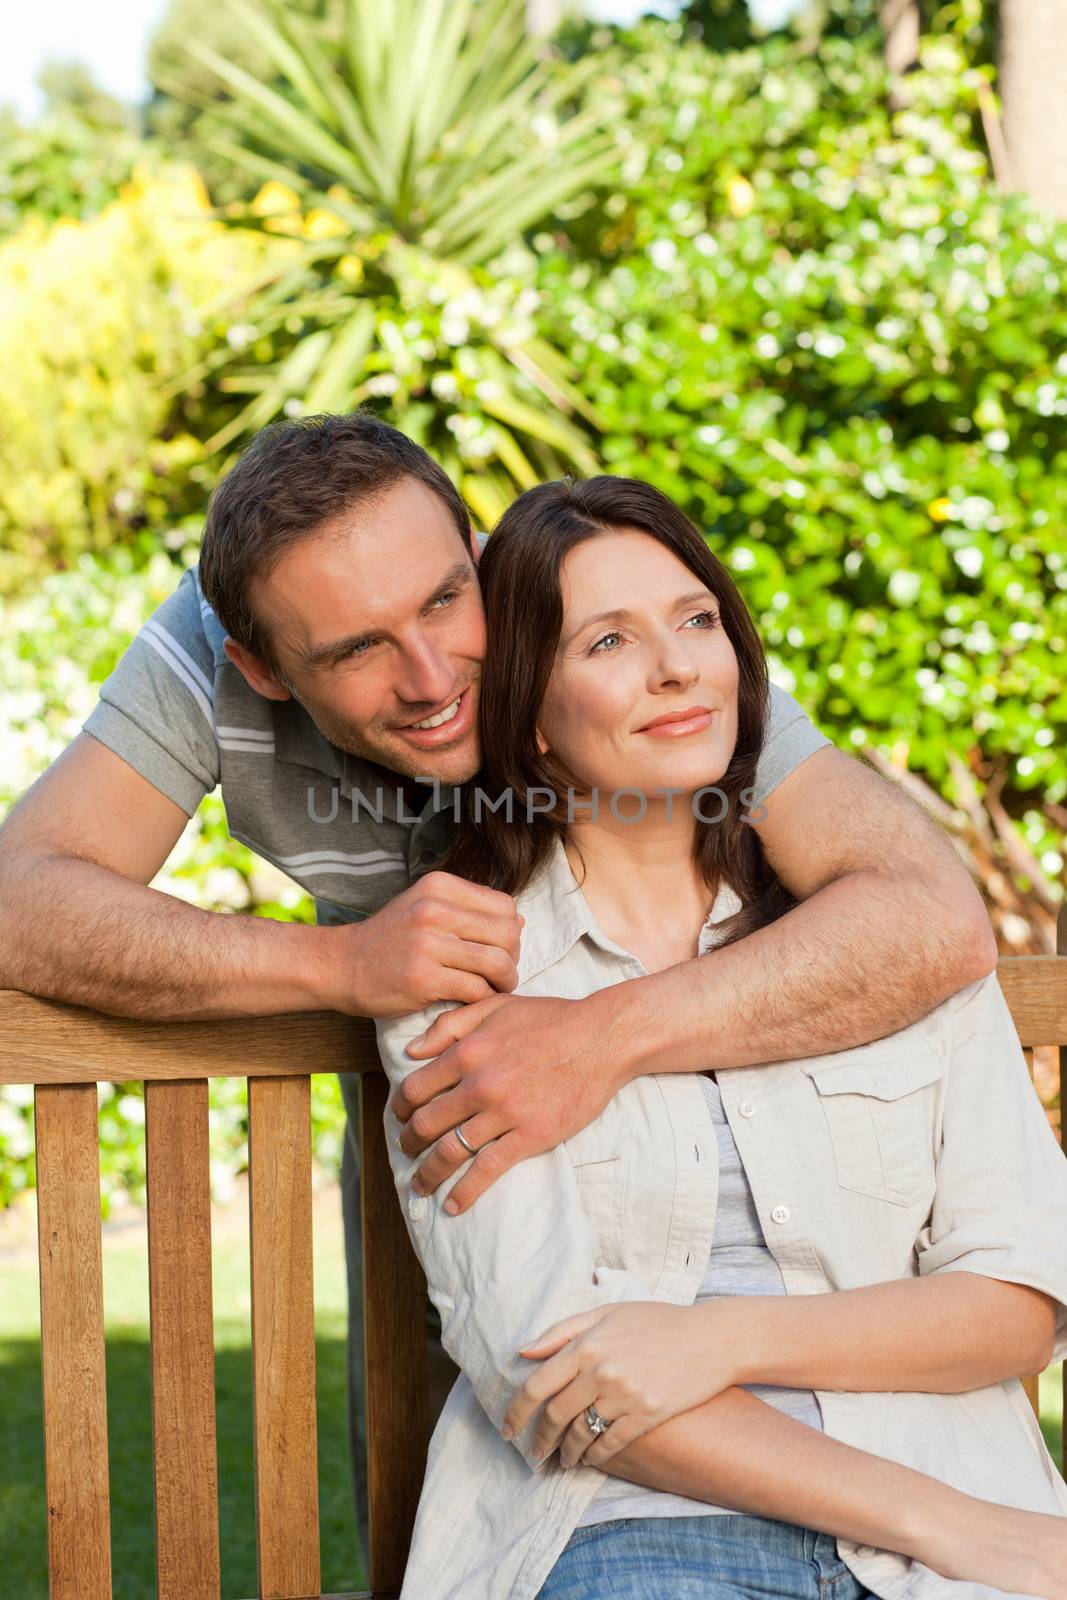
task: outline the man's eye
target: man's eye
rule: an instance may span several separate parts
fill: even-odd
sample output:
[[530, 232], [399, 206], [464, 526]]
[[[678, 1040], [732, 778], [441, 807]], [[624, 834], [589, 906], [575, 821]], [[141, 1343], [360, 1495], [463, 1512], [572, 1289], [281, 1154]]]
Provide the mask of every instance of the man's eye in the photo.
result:
[[351, 646], [344, 659], [358, 658], [367, 653], [377, 641], [373, 639], [364, 639], [358, 641]]
[[614, 647], [612, 641], [618, 642], [621, 638], [621, 634], [616, 631], [603, 636], [594, 643], [590, 649], [590, 653], [604, 653]]
[[450, 590], [439, 596], [431, 603], [432, 607], [436, 608], [448, 605], [454, 601], [458, 594], [459, 590]]

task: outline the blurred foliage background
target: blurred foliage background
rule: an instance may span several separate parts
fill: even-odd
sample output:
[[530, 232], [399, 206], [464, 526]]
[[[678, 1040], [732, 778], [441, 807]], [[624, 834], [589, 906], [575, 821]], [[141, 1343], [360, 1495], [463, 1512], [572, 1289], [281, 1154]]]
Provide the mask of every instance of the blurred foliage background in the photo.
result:
[[[1003, 74], [1025, 60], [1031, 102], [1041, 108], [1041, 57], [1011, 0], [812, 0], [783, 28], [761, 33], [742, 0], [700, 0], [624, 29], [565, 13], [547, 35], [521, 0], [175, 0], [151, 50], [152, 98], [133, 112], [107, 99], [79, 69], [53, 69], [39, 120], [0, 119], [0, 810], [11, 803], [75, 733], [119, 653], [193, 560], [207, 494], [251, 432], [276, 416], [368, 405], [429, 447], [487, 528], [519, 490], [545, 477], [607, 469], [648, 478], [684, 506], [734, 572], [766, 640], [774, 672], [836, 741], [902, 781], [951, 835], [984, 890], [1003, 950], [1048, 951], [1063, 894], [1067, 780], [1067, 229], [1059, 196], [1034, 175]], [[247, 914], [310, 919], [307, 897], [228, 837], [220, 799], [208, 799], [157, 882], [205, 906]], [[105, 1192], [112, 1207], [141, 1197], [139, 1093], [106, 1093]], [[33, 1182], [30, 1108], [16, 1090], [0, 1092], [0, 1207]], [[224, 1189], [246, 1158], [247, 1117], [240, 1095], [216, 1084], [212, 1112], [216, 1186]], [[334, 1085], [316, 1079], [317, 1154], [335, 1169], [342, 1116]], [[1057, 153], [1045, 121], [1046, 165], [1067, 172], [1067, 147]]]

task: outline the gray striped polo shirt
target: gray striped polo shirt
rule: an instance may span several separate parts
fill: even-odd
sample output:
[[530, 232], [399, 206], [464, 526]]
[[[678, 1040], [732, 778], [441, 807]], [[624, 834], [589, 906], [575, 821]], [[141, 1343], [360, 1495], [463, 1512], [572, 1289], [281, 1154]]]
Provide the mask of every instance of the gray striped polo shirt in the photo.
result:
[[[416, 813], [409, 810], [397, 775], [331, 744], [296, 700], [274, 701], [256, 694], [224, 652], [225, 632], [201, 593], [196, 569], [190, 569], [140, 632], [101, 689], [99, 701], [83, 727], [191, 816], [204, 796], [220, 786], [231, 835], [277, 866], [316, 898], [319, 922], [337, 922], [374, 913], [441, 857], [455, 826], [456, 791], [441, 785]], [[772, 686], [768, 733], [756, 778], [763, 797], [816, 750], [829, 743], [786, 692]]]

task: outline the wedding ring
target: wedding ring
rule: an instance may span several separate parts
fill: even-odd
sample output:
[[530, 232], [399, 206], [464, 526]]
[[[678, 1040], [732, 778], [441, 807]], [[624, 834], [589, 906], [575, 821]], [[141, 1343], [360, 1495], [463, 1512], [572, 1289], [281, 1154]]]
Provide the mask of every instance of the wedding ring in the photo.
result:
[[586, 1422], [592, 1433], [596, 1436], [603, 1434], [610, 1426], [610, 1422], [601, 1416], [594, 1405], [590, 1405], [586, 1409], [584, 1414]]
[[464, 1135], [461, 1127], [457, 1126], [454, 1130], [457, 1138], [465, 1150], [472, 1156], [476, 1156], [478, 1152], [475, 1148], [471, 1146]]

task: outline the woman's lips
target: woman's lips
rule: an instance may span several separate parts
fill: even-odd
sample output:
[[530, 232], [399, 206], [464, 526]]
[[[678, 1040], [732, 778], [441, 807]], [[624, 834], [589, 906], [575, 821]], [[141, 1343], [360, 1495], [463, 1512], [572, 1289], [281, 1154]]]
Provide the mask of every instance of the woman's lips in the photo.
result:
[[691, 707], [677, 713], [666, 714], [636, 731], [655, 737], [680, 737], [704, 731], [710, 724], [715, 714], [713, 710], [702, 707]]

